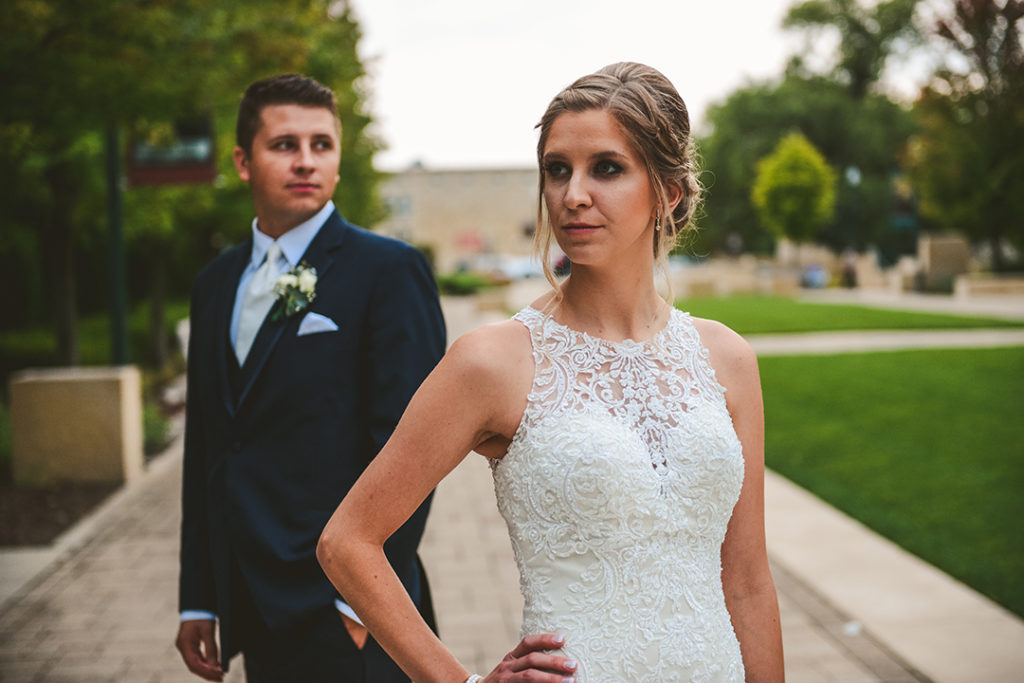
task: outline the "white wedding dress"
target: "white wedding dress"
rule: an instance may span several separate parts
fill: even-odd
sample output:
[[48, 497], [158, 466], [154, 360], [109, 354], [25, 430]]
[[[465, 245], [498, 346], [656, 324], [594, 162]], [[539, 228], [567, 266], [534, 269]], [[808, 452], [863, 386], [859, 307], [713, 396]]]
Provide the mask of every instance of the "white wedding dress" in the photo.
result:
[[567, 639], [560, 653], [578, 661], [577, 680], [582, 683], [743, 681], [744, 673], [739, 647], [722, 594], [720, 549], [744, 478], [742, 453], [723, 394], [690, 316], [674, 309], [666, 328], [648, 342], [610, 342], [570, 329], [529, 306], [514, 317], [530, 330], [536, 369], [524, 416], [505, 457], [491, 462], [498, 504], [509, 530], [525, 602], [521, 634], [558, 633]]

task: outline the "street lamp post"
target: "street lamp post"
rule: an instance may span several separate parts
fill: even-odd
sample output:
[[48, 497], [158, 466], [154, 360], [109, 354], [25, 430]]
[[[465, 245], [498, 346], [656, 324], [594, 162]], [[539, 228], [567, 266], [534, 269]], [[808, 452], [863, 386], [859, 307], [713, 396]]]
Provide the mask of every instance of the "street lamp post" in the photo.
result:
[[105, 138], [107, 200], [109, 231], [111, 313], [111, 348], [113, 365], [125, 365], [128, 361], [126, 337], [126, 306], [124, 250], [121, 185], [119, 159], [120, 149], [118, 128], [112, 124], [107, 127]]

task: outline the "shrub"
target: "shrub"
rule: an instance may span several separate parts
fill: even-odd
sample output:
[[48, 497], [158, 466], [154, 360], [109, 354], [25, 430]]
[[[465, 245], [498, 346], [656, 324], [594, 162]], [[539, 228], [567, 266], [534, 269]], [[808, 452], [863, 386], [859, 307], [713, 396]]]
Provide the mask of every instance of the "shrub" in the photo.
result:
[[461, 296], [471, 295], [492, 286], [492, 281], [486, 276], [477, 273], [466, 271], [462, 271], [440, 276], [437, 279], [439, 288], [442, 294]]
[[168, 443], [170, 432], [170, 421], [163, 414], [159, 406], [153, 402], [147, 401], [143, 403], [143, 429], [144, 451], [146, 455], [153, 455], [160, 452]]
[[[30, 367], [48, 367], [57, 365], [56, 340], [52, 329], [41, 327], [29, 327], [0, 332], [0, 379], [5, 385], [11, 373], [17, 370]], [[105, 314], [81, 317], [77, 327], [80, 363], [85, 366], [110, 364], [111, 360], [110, 318]], [[133, 310], [128, 319], [129, 362], [136, 363], [147, 369], [153, 365], [152, 340], [150, 335], [148, 303], [142, 303]], [[167, 330], [171, 350], [177, 350], [177, 339], [173, 336], [176, 323], [188, 315], [188, 301], [174, 301], [167, 303], [165, 310]]]

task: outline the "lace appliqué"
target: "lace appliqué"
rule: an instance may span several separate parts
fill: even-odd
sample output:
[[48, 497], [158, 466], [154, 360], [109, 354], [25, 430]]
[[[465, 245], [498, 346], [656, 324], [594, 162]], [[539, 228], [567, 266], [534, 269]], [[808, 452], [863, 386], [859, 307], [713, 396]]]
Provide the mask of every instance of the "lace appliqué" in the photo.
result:
[[508, 526], [525, 600], [522, 633], [555, 632], [566, 636], [565, 654], [578, 661], [578, 682], [743, 681], [743, 665], [722, 592], [720, 550], [744, 478], [742, 452], [723, 395], [691, 318], [674, 310], [666, 328], [649, 342], [609, 342], [569, 329], [529, 307], [514, 317], [530, 329], [536, 370], [523, 419], [503, 460], [491, 461], [498, 506]]

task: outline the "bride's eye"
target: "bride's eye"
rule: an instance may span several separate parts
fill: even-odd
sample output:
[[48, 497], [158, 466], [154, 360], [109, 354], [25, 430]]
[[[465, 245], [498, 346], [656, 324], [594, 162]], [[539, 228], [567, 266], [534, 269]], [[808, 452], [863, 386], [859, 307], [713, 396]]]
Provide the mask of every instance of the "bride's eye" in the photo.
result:
[[601, 160], [596, 163], [594, 169], [595, 175], [607, 177], [616, 175], [622, 172], [622, 166], [615, 162], [610, 160]]
[[561, 162], [550, 162], [544, 166], [545, 174], [552, 179], [557, 179], [566, 177], [570, 174], [570, 170], [568, 166]]

